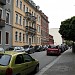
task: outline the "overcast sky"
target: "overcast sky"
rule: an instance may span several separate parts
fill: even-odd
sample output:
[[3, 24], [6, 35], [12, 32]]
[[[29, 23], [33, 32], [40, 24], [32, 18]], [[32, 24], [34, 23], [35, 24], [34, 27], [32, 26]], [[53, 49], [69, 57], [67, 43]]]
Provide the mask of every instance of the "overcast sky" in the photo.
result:
[[62, 20], [63, 22], [64, 20], [72, 17], [73, 16], [75, 16], [75, 0], [33, 0], [35, 4], [40, 6], [40, 10], [42, 10], [44, 14], [48, 16], [48, 19], [50, 23], [49, 24], [49, 28], [59, 28]]

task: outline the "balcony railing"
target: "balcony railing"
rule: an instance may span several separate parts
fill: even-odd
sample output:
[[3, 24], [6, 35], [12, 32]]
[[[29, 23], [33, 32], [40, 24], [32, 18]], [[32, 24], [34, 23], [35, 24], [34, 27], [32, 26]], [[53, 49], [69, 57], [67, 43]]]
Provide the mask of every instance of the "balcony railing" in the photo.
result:
[[5, 20], [2, 20], [0, 17], [0, 27], [5, 27]]
[[26, 16], [27, 20], [29, 20], [33, 22], [36, 22], [36, 17], [35, 16], [31, 16], [33, 15], [29, 12], [26, 12]]
[[0, 4], [5, 5], [6, 5], [6, 0], [0, 0]]
[[31, 18], [32, 22], [36, 22], [36, 17], [35, 16], [31, 16], [33, 17]]
[[36, 34], [36, 28], [30, 27], [31, 26], [26, 26], [26, 32], [33, 34]]
[[26, 12], [26, 16], [27, 20], [31, 20], [31, 13], [30, 12]]

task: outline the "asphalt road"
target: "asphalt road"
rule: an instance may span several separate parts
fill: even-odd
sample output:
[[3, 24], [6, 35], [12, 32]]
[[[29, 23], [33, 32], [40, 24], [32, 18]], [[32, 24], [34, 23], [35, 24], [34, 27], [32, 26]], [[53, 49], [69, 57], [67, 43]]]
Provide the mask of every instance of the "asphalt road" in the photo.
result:
[[50, 64], [53, 60], [57, 58], [59, 56], [48, 56], [46, 55], [46, 51], [41, 51], [43, 52], [36, 52], [32, 54], [30, 54], [32, 57], [38, 60], [39, 60], [40, 65], [39, 68], [40, 70], [46, 66], [46, 65]]

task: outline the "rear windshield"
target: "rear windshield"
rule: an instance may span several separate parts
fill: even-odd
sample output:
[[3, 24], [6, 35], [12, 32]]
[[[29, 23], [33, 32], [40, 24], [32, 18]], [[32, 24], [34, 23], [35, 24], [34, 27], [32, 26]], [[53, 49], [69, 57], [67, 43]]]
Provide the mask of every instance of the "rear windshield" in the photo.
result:
[[0, 65], [5, 66], [9, 64], [11, 57], [10, 55], [4, 54], [0, 54]]
[[58, 48], [58, 46], [50, 46], [47, 48]]

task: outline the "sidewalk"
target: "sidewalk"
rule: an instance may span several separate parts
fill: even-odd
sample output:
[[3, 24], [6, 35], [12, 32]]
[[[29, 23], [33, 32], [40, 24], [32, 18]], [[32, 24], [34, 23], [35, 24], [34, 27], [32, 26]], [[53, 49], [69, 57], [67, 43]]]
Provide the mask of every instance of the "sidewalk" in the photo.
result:
[[[55, 62], [48, 65], [47, 66], [46, 68], [44, 68], [37, 74], [35, 75], [75, 75], [75, 54], [71, 52], [73, 51], [70, 49], [66, 51], [57, 58], [57, 60], [53, 61]], [[50, 67], [48, 67], [48, 66], [49, 66]]]

